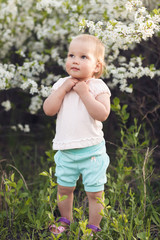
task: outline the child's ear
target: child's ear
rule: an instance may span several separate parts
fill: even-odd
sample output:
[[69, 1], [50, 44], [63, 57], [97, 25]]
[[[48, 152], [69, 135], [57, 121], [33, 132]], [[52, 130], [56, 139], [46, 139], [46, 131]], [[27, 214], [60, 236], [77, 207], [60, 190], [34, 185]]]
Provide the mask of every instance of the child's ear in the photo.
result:
[[96, 73], [100, 72], [102, 65], [102, 63], [98, 61], [97, 62], [95, 69], [95, 73]]

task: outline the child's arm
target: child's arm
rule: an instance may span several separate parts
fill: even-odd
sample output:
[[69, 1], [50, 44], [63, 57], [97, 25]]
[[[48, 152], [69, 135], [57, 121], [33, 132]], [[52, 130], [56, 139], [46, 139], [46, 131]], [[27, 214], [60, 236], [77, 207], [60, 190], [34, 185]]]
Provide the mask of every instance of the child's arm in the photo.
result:
[[99, 95], [95, 98], [90, 94], [88, 86], [85, 82], [78, 82], [73, 88], [73, 90], [77, 92], [88, 111], [91, 117], [95, 119], [103, 122], [104, 121], [108, 118], [110, 111], [110, 98], [109, 94], [105, 93], [103, 93]]
[[48, 98], [44, 101], [43, 108], [44, 111], [46, 115], [51, 116], [55, 116], [53, 115], [57, 114], [60, 109], [61, 105], [66, 94], [67, 93], [70, 91], [77, 82], [77, 80], [75, 79], [69, 78], [56, 90], [51, 93]]

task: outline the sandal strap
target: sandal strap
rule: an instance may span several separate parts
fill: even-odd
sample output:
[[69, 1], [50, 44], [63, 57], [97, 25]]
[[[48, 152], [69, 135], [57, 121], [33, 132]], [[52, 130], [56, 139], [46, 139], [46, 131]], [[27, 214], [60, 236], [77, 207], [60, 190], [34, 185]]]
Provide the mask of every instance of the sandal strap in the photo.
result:
[[101, 229], [94, 225], [89, 225], [88, 223], [87, 228], [88, 228], [93, 230], [97, 232], [100, 232], [101, 230]]
[[70, 225], [70, 221], [66, 218], [65, 217], [61, 217], [57, 222], [63, 222], [67, 224], [68, 225]]

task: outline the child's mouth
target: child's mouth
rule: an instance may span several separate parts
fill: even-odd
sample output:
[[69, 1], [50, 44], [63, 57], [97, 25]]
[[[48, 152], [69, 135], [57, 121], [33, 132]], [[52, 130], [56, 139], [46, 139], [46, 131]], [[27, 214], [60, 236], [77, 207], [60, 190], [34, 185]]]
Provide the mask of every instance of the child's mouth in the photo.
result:
[[74, 71], [79, 71], [79, 68], [73, 67], [70, 69]]

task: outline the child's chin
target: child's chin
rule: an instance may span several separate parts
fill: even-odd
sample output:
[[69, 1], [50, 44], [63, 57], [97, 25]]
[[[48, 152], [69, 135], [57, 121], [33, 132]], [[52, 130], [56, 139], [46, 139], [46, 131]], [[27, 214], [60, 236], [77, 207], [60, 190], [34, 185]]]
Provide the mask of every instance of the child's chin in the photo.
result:
[[78, 80], [79, 78], [77, 75], [73, 74], [69, 75], [73, 78], [74, 78]]

